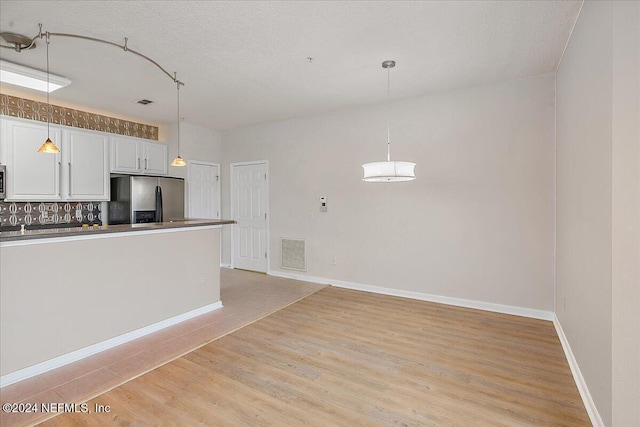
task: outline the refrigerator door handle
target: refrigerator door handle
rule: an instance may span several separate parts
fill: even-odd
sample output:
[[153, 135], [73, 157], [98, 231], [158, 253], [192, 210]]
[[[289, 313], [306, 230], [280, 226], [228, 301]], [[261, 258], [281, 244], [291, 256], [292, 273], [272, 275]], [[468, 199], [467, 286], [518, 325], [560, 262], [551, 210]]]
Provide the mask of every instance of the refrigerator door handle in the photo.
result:
[[155, 213], [156, 211], [154, 221], [157, 222], [162, 222], [163, 220], [163, 216], [162, 195], [162, 191], [160, 185], [156, 185], [155, 196], [156, 206]]

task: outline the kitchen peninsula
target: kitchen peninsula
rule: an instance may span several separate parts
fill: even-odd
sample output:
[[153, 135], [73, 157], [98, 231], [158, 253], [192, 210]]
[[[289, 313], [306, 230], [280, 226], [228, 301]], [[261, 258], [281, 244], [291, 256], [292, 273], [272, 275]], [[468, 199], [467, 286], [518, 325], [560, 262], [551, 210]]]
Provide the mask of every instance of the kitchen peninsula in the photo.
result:
[[0, 310], [1, 382], [3, 386], [71, 362], [222, 306], [220, 299], [220, 227], [235, 222], [226, 220], [186, 220], [173, 222], [6, 232], [0, 233]]

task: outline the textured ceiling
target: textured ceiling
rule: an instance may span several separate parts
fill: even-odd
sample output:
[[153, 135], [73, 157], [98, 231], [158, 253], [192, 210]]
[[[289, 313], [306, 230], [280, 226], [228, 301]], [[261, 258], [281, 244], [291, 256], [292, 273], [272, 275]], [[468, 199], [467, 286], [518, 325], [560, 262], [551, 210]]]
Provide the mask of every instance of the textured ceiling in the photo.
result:
[[[386, 72], [380, 65], [383, 60], [394, 59], [398, 63], [391, 76], [393, 98], [416, 96], [438, 91], [555, 72], [582, 1], [388, 1], [268, 1], [260, 2], [238, 1], [0, 1], [0, 30], [34, 36], [41, 22], [45, 31], [81, 34], [120, 43], [128, 36], [129, 46], [152, 58], [187, 84], [181, 91], [181, 114], [187, 122], [219, 130], [382, 101], [386, 98]], [[52, 37], [50, 47], [51, 72], [73, 79], [72, 85], [53, 93], [51, 98], [157, 122], [176, 122], [176, 91], [174, 83], [154, 66], [115, 47], [79, 40]], [[9, 49], [0, 49], [2, 59], [41, 69], [45, 69], [45, 52], [40, 41], [36, 49], [17, 53]], [[156, 103], [144, 107], [135, 102], [146, 97]]]

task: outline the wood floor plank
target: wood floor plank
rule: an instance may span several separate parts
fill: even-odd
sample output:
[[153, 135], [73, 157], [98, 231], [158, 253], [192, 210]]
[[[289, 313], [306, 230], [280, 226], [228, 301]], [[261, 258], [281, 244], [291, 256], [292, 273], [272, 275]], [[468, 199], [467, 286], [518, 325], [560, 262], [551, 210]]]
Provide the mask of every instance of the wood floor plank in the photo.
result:
[[125, 384], [88, 402], [91, 408], [95, 403], [112, 405], [110, 414], [63, 414], [50, 421], [50, 425], [120, 425], [331, 426], [373, 425], [379, 426], [590, 426], [590, 422], [551, 322], [330, 287]]

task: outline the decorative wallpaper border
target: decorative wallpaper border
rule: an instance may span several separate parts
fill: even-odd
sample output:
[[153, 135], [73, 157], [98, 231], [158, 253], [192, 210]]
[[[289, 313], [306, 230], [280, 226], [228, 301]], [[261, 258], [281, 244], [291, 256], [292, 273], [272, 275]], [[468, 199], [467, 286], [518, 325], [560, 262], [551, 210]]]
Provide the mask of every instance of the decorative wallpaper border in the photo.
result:
[[[153, 140], [158, 141], [158, 127], [119, 119], [59, 106], [52, 104], [51, 123], [68, 126], [93, 130]], [[0, 114], [10, 116], [44, 122], [47, 122], [47, 104], [45, 103], [3, 94], [0, 94]]]

